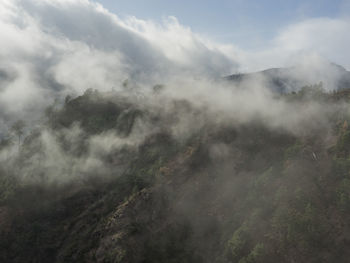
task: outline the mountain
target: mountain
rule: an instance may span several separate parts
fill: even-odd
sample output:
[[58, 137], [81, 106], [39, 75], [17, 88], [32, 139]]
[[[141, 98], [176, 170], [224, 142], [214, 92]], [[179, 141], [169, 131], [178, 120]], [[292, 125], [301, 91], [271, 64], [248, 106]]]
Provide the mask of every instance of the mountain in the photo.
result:
[[[83, 95], [66, 101], [62, 107], [51, 107], [46, 110], [43, 123], [25, 135], [18, 132], [11, 142], [0, 144], [0, 262], [117, 262], [129, 263], [194, 262], [246, 263], [291, 262], [348, 262], [350, 255], [350, 132], [349, 121], [350, 89], [327, 94], [321, 90], [314, 94], [312, 90], [278, 96], [278, 103], [291, 103], [291, 109], [300, 109], [307, 117], [313, 104], [319, 115], [311, 115], [299, 124], [299, 129], [287, 130], [267, 123], [266, 119], [253, 119], [249, 122], [234, 121], [220, 111], [213, 113], [188, 100], [162, 97], [158, 94], [134, 97], [120, 93], [105, 93], [89, 90]], [[283, 120], [294, 123], [294, 117], [283, 116]]]
[[350, 85], [350, 72], [343, 67], [333, 63], [327, 62], [323, 62], [318, 64], [310, 64], [304, 63], [297, 66], [286, 68], [273, 68], [254, 73], [240, 74], [235, 74], [225, 77], [227, 81], [237, 84], [242, 84], [254, 81], [259, 81], [263, 86], [267, 87], [273, 91], [281, 93], [285, 93], [300, 90], [302, 87], [322, 83], [324, 89], [329, 91], [334, 90], [338, 90], [348, 88]]

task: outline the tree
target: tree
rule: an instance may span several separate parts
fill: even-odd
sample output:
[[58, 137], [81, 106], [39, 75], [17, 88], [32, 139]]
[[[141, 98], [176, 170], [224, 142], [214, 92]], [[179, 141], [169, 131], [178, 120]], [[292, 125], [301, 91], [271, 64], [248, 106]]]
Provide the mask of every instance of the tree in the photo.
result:
[[165, 86], [161, 84], [155, 84], [157, 85], [153, 86], [153, 92], [154, 94], [158, 94], [162, 92], [163, 89], [164, 91]]
[[14, 134], [18, 137], [18, 146], [20, 146], [21, 138], [21, 137], [24, 133], [25, 122], [23, 120], [19, 120], [17, 121], [12, 125], [11, 129]]
[[71, 101], [72, 97], [69, 95], [68, 94], [65, 98], [65, 105], [66, 105]]
[[129, 84], [129, 80], [127, 79], [125, 79], [122, 84], [122, 85], [125, 90], [128, 89]]

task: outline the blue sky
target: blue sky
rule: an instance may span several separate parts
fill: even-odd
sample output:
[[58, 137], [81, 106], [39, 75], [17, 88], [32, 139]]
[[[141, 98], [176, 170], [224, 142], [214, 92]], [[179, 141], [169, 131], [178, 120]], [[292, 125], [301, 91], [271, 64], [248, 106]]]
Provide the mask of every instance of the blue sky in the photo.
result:
[[152, 20], [160, 23], [164, 17], [171, 16], [175, 16], [182, 25], [189, 26], [193, 31], [217, 41], [225, 43], [232, 43], [246, 49], [257, 49], [269, 44], [269, 40], [279, 32], [283, 28], [289, 25], [306, 19], [324, 17], [333, 18], [346, 15], [348, 1], [340, 0], [285, 0], [281, 1], [271, 0], [223, 0], [217, 1], [211, 0], [191, 1], [179, 0], [175, 1], [165, 0], [96, 0], [109, 10], [122, 18], [126, 16], [134, 16], [140, 19]]

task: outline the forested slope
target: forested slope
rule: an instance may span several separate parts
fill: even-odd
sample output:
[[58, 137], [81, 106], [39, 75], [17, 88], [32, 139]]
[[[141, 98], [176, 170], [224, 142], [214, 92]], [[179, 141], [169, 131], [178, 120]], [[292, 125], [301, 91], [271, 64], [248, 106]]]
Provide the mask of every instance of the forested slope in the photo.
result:
[[[312, 101], [330, 108], [321, 119], [310, 119], [308, 127], [297, 132], [273, 127], [258, 118], [245, 123], [222, 121], [218, 112], [214, 114], [185, 100], [168, 99], [166, 111], [147, 97], [131, 98], [117, 93], [104, 94], [89, 90], [83, 96], [66, 100], [65, 105], [48, 107], [41, 126], [26, 132], [17, 148], [16, 139], [2, 139], [2, 159], [0, 181], [0, 262], [274, 262], [348, 262], [350, 254], [350, 115], [348, 110], [350, 95], [349, 89], [327, 94], [314, 85], [292, 94], [278, 95], [278, 100], [307, 109]], [[183, 132], [184, 118], [197, 127]], [[205, 124], [196, 126], [203, 118]]]

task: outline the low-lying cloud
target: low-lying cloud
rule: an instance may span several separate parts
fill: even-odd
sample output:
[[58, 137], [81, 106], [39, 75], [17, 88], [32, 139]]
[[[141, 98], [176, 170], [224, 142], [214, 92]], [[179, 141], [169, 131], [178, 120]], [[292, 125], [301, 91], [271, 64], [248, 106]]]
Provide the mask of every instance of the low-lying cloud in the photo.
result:
[[[139, 85], [151, 86], [157, 83], [166, 83], [174, 89], [173, 93], [178, 91], [191, 93], [192, 86], [201, 85], [201, 81], [197, 83], [196, 80], [217, 78], [232, 73], [258, 70], [270, 67], [281, 66], [307, 61], [307, 69], [320, 64], [320, 59], [310, 59], [310, 53], [314, 57], [324, 57], [349, 67], [346, 49], [350, 44], [350, 39], [347, 33], [350, 28], [349, 18], [329, 18], [310, 19], [289, 26], [280, 32], [272, 41], [270, 47], [263, 50], [250, 51], [232, 44], [216, 43], [195, 33], [188, 27], [181, 25], [175, 17], [169, 17], [161, 24], [132, 17], [122, 19], [107, 10], [100, 4], [86, 0], [3, 0], [0, 4], [0, 123], [4, 128], [9, 120], [21, 118], [31, 120], [39, 119], [43, 109], [57, 98], [61, 98], [68, 94], [79, 95], [89, 88], [105, 91], [120, 88], [123, 81], [127, 79], [132, 80]], [[175, 85], [189, 85], [179, 88]]]

